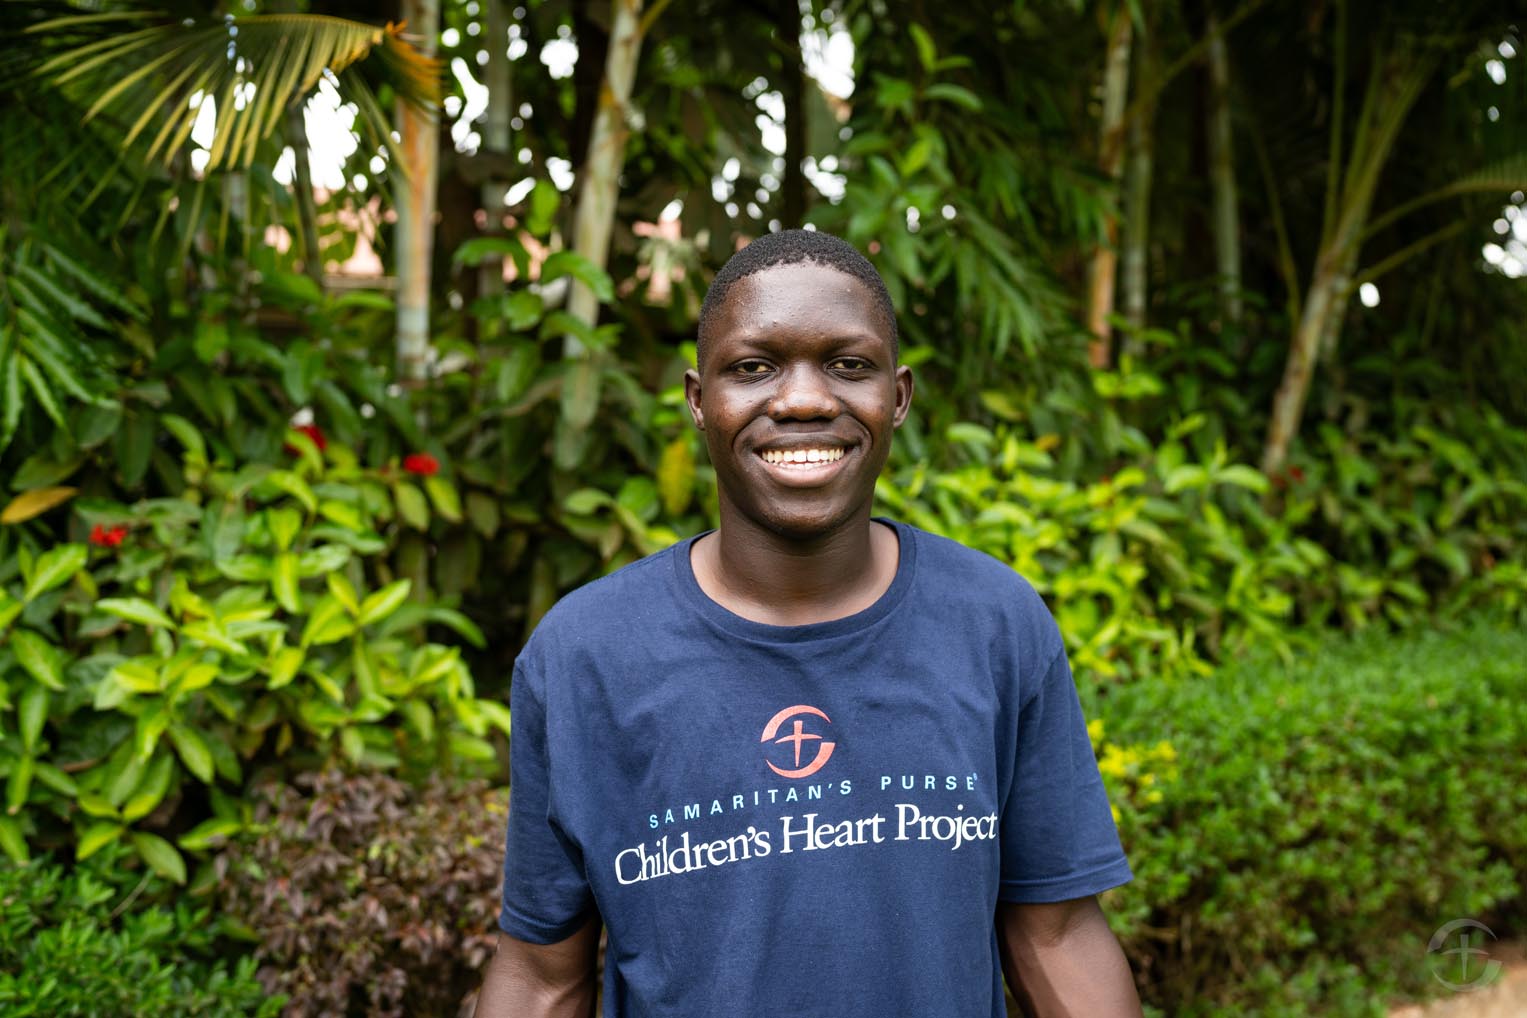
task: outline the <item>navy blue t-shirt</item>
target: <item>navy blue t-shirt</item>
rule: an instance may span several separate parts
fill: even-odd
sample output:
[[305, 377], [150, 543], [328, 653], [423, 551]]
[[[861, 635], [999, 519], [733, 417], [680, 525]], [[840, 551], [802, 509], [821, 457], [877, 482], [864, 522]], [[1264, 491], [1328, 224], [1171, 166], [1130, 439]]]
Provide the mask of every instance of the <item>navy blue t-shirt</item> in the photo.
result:
[[994, 915], [998, 901], [1051, 902], [1090, 895], [1130, 880], [1057, 626], [1031, 584], [994, 558], [910, 526], [886, 520], [900, 539], [894, 582], [874, 604], [851, 617], [787, 628], [746, 620], [709, 599], [693, 577], [690, 538], [570, 593], [543, 619], [515, 664], [512, 689], [511, 790], [501, 928], [521, 940], [549, 944], [570, 936], [597, 910], [607, 927], [606, 1018], [686, 1018], [771, 1013], [804, 1016], [985, 1018], [1005, 1015]]

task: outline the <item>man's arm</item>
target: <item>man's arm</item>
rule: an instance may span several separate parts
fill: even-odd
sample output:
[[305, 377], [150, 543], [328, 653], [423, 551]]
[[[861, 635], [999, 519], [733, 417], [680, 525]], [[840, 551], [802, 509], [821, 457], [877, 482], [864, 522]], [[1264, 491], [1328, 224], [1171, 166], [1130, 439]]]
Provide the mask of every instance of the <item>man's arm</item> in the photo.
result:
[[1094, 895], [1052, 904], [997, 903], [996, 924], [1004, 972], [1014, 998], [1030, 1018], [1141, 1018], [1142, 1009], [1128, 964]]
[[500, 932], [495, 955], [487, 971], [475, 1011], [475, 1018], [593, 1018], [596, 1001], [596, 979], [597, 953], [601, 923], [595, 914], [584, 927], [563, 941], [548, 945], [533, 944]]

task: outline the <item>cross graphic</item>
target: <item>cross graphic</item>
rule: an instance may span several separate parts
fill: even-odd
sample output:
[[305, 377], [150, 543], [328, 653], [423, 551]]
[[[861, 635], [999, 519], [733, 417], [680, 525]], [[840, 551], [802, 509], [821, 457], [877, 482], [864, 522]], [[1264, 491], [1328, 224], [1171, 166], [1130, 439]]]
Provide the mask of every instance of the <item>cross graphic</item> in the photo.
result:
[[775, 740], [776, 744], [789, 742], [794, 744], [795, 767], [800, 768], [801, 746], [804, 741], [810, 739], [822, 739], [820, 735], [804, 733], [802, 720], [796, 719], [794, 723], [793, 734]]

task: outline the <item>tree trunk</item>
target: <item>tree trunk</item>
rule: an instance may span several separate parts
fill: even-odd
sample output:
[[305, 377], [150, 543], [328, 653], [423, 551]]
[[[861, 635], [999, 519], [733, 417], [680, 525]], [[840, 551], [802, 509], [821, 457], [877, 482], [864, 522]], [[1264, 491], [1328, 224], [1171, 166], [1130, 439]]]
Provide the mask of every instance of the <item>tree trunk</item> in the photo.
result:
[[[1106, 178], [1118, 182], [1121, 173], [1124, 151], [1124, 113], [1127, 96], [1132, 30], [1128, 5], [1120, 2], [1111, 21], [1103, 88], [1103, 110], [1100, 128], [1099, 166]], [[1118, 215], [1112, 212], [1106, 215], [1103, 240], [1092, 258], [1087, 306], [1087, 325], [1094, 338], [1089, 345], [1089, 361], [1094, 368], [1106, 369], [1111, 361], [1111, 328], [1107, 320], [1113, 309], [1117, 263]]]
[[774, 8], [776, 33], [783, 64], [779, 85], [785, 109], [785, 138], [784, 169], [781, 178], [781, 223], [787, 229], [801, 227], [805, 214], [805, 180], [801, 165], [806, 153], [805, 99], [807, 83], [800, 43], [802, 21], [799, 4], [794, 0], [776, 0]]
[[[405, 384], [419, 384], [426, 379], [429, 368], [429, 302], [436, 188], [438, 172], [438, 123], [435, 111], [399, 101], [396, 114], [406, 177], [396, 191], [395, 266], [397, 281], [396, 347], [398, 378]], [[436, 54], [439, 18], [438, 0], [403, 0], [402, 13], [418, 50], [431, 58]]]
[[[613, 0], [614, 12], [605, 73], [584, 166], [574, 226], [574, 250], [602, 269], [606, 265], [618, 198], [618, 184], [628, 132], [627, 115], [641, 45], [640, 20], [643, 0]], [[593, 292], [582, 283], [574, 280], [568, 304], [569, 312], [591, 327], [597, 322], [598, 302]], [[571, 333], [565, 337], [564, 353], [573, 357], [584, 353], [583, 343]]]
[[[1262, 461], [1262, 470], [1271, 476], [1282, 469], [1300, 425], [1316, 359], [1324, 348], [1334, 351], [1340, 335], [1341, 320], [1378, 180], [1402, 127], [1437, 62], [1420, 44], [1389, 43], [1383, 54], [1373, 53], [1374, 68], [1355, 127], [1348, 165], [1330, 173], [1328, 187], [1341, 187], [1338, 196], [1328, 199], [1327, 219], [1304, 309], [1291, 341], [1283, 378], [1275, 395]], [[1342, 145], [1341, 131], [1333, 130], [1331, 147], [1334, 159], [1338, 159]]]
[[[1149, 218], [1153, 169], [1154, 120], [1157, 106], [1155, 93], [1148, 102], [1142, 103], [1127, 123], [1128, 151], [1123, 209], [1123, 240], [1120, 258], [1123, 313], [1133, 326], [1140, 328], [1146, 324], [1148, 297], [1148, 257], [1150, 234]], [[1135, 69], [1136, 91], [1144, 93], [1151, 89], [1150, 76], [1154, 68], [1154, 39], [1148, 27], [1141, 32], [1135, 48]], [[1131, 352], [1137, 353], [1138, 342], [1128, 341]]]
[[1233, 154], [1230, 96], [1229, 58], [1224, 36], [1219, 30], [1216, 16], [1211, 9], [1206, 18], [1209, 42], [1207, 56], [1210, 107], [1207, 137], [1212, 200], [1216, 273], [1223, 323], [1238, 326], [1242, 316], [1240, 248], [1237, 187]]
[[[484, 0], [484, 25], [488, 57], [483, 81], [489, 95], [483, 132], [483, 151], [506, 156], [510, 149], [513, 108], [512, 82], [508, 57], [508, 19], [504, 0]], [[485, 233], [491, 235], [503, 233], [504, 197], [509, 181], [494, 177], [482, 185], [481, 196]], [[490, 258], [479, 266], [478, 297], [491, 297], [503, 293], [503, 258]], [[497, 330], [498, 318], [490, 315], [483, 323], [483, 338], [490, 338]]]
[[321, 289], [323, 285], [323, 266], [316, 225], [316, 210], [310, 164], [310, 151], [305, 126], [305, 98], [290, 106], [286, 114], [286, 126], [288, 141], [293, 151], [294, 159], [293, 187], [302, 245], [304, 271]]

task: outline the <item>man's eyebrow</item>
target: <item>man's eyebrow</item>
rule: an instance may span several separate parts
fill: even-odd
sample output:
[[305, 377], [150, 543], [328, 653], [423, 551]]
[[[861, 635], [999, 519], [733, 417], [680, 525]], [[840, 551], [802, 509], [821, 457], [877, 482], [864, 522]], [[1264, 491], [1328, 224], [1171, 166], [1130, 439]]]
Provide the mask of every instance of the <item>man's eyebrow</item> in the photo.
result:
[[[804, 343], [798, 336], [782, 336], [772, 331], [762, 330], [754, 333], [734, 336], [727, 340], [727, 345], [734, 350], [741, 348], [768, 349], [771, 353], [782, 347], [793, 347]], [[805, 340], [813, 347], [820, 346], [830, 351], [865, 345], [890, 344], [885, 338], [871, 332], [843, 332], [821, 340]]]

